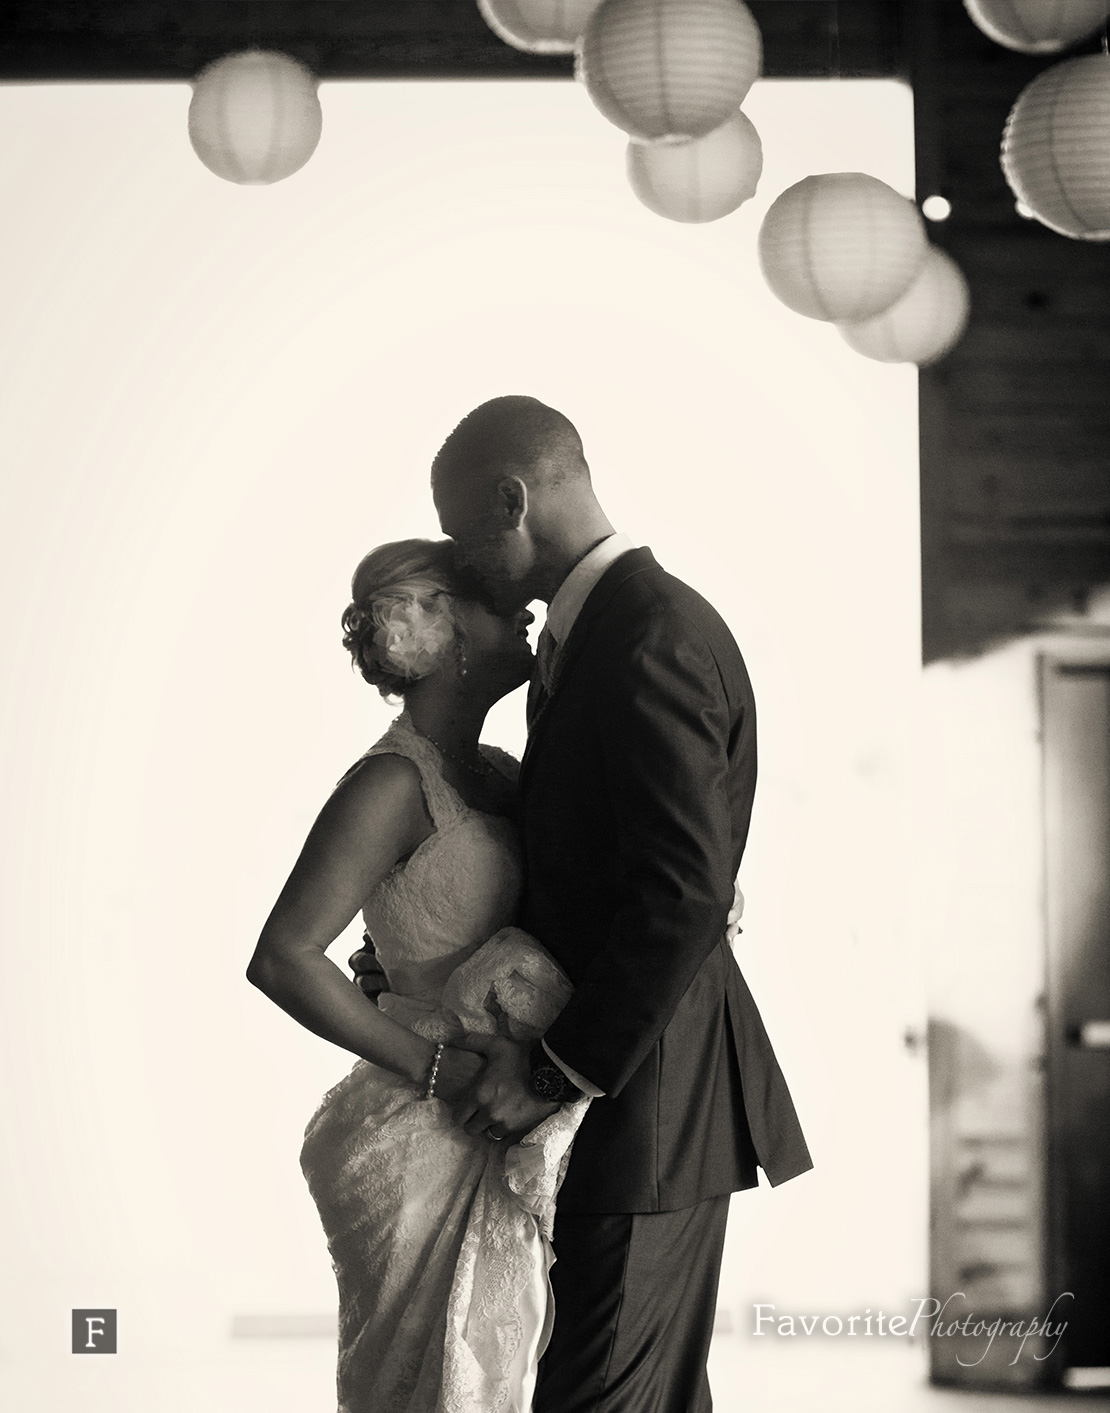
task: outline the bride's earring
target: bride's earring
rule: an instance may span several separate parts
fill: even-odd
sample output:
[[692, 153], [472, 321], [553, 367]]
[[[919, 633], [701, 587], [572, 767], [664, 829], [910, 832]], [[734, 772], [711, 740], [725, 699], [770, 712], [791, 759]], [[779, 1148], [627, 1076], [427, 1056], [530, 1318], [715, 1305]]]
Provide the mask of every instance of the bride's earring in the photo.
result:
[[465, 681], [468, 673], [465, 647], [461, 639], [456, 639], [456, 648], [457, 676], [460, 681]]

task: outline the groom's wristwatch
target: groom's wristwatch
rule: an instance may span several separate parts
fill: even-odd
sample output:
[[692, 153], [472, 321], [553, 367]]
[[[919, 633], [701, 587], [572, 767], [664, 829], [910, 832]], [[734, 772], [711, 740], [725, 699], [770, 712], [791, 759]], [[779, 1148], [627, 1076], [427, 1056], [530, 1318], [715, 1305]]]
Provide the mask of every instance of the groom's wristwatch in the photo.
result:
[[532, 1047], [529, 1058], [530, 1064], [530, 1081], [533, 1092], [544, 1101], [561, 1103], [577, 1101], [583, 1097], [583, 1093], [550, 1058], [541, 1042], [537, 1040]]

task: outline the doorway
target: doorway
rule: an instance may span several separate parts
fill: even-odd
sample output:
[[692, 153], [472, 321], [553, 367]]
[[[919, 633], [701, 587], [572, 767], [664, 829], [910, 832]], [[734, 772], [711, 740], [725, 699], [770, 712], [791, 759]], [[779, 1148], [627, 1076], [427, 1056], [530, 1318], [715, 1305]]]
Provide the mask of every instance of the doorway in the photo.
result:
[[1047, 1271], [1052, 1292], [1073, 1292], [1074, 1299], [1061, 1302], [1060, 1313], [1068, 1322], [1062, 1348], [1067, 1367], [1110, 1366], [1110, 1131], [1110, 660], [1078, 661], [1044, 655], [1041, 660], [1045, 819], [1047, 956], [1045, 988], [1048, 1248]]

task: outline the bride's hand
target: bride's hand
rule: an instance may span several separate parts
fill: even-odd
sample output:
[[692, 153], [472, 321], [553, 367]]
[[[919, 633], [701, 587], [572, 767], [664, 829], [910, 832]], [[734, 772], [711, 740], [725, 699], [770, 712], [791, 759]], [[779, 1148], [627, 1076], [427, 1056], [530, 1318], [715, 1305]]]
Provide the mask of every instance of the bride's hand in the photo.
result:
[[482, 1056], [467, 1049], [447, 1045], [442, 1053], [435, 1083], [435, 1096], [450, 1104], [460, 1096], [473, 1082], [486, 1065]]
[[481, 1071], [472, 1085], [465, 1087], [451, 1106], [454, 1116], [466, 1132], [474, 1136], [482, 1135], [493, 1141], [505, 1139], [514, 1143], [559, 1109], [559, 1104], [539, 1099], [530, 1085], [529, 1045], [498, 1035], [467, 1034], [457, 1043], [476, 1052], [476, 1057], [483, 1060]]

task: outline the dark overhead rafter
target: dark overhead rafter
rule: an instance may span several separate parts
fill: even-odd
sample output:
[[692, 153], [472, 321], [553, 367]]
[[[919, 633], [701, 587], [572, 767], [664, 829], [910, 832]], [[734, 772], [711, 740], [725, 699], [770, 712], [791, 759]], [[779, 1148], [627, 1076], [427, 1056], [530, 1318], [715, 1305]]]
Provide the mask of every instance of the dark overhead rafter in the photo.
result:
[[[323, 80], [410, 78], [571, 78], [571, 58], [528, 56], [502, 43], [484, 24], [474, 0], [117, 0], [21, 0], [0, 5], [0, 81], [188, 81], [211, 59], [251, 44], [281, 49], [305, 61]], [[905, 74], [901, 0], [748, 0], [764, 35], [766, 77], [886, 77]]]
[[[1110, 582], [1110, 413], [1105, 392], [1110, 385], [1110, 244], [1068, 239], [1019, 216], [999, 163], [999, 146], [1008, 111], [1025, 84], [1059, 57], [1018, 55], [992, 42], [971, 23], [960, 0], [914, 0], [910, 18], [918, 194], [941, 193], [952, 202], [951, 218], [930, 229], [930, 237], [955, 257], [971, 286], [971, 321], [964, 337], [947, 358], [919, 376], [924, 651], [926, 660], [970, 655], [1062, 619], [1082, 625], [1087, 602]], [[1069, 52], [1098, 52], [1098, 34]], [[957, 1365], [947, 1365], [946, 1379], [963, 1380]], [[937, 1346], [933, 1362], [946, 1356]]]

